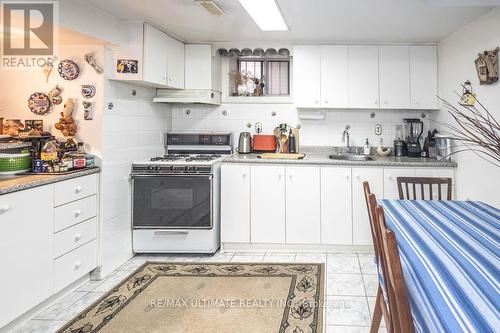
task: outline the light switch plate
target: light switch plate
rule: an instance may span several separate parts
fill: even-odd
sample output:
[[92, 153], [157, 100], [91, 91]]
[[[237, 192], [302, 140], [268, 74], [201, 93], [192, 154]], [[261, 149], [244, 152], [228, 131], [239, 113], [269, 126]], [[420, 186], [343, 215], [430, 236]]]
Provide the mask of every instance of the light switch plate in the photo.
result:
[[375, 127], [375, 134], [377, 135], [381, 135], [382, 133], [382, 125], [380, 124], [376, 124]]

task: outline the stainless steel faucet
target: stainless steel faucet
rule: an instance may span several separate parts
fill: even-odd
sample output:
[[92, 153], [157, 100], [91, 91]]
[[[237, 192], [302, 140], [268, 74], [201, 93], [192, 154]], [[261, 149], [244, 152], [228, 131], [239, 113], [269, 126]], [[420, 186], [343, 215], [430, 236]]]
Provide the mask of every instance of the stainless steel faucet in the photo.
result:
[[346, 125], [342, 135], [342, 142], [346, 142], [347, 153], [348, 152], [350, 152], [350, 139], [349, 135], [350, 125]]

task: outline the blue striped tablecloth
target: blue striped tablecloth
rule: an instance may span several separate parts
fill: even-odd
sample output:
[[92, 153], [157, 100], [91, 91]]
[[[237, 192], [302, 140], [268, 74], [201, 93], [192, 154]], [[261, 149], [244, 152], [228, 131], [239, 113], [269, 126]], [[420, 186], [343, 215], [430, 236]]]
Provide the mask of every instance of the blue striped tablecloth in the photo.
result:
[[416, 332], [500, 332], [500, 210], [481, 202], [461, 201], [435, 201], [385, 200], [378, 200], [384, 209], [387, 225], [396, 235], [415, 328]]

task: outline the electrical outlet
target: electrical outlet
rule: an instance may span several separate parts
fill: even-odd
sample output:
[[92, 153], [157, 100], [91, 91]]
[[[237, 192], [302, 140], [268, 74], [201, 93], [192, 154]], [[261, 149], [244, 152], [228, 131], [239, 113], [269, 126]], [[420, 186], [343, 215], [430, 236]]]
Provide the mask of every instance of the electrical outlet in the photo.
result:
[[377, 124], [376, 126], [375, 124], [375, 134], [377, 135], [381, 135], [382, 133], [382, 126], [381, 124]]

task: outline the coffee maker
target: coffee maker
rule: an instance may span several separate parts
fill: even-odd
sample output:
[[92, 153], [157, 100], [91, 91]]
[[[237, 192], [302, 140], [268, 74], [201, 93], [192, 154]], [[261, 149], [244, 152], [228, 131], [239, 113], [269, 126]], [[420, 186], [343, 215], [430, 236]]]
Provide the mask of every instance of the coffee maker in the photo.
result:
[[423, 123], [420, 119], [406, 118], [404, 120], [405, 134], [405, 138], [407, 149], [407, 156], [412, 157], [420, 157], [422, 150], [419, 141], [419, 139], [423, 131]]

